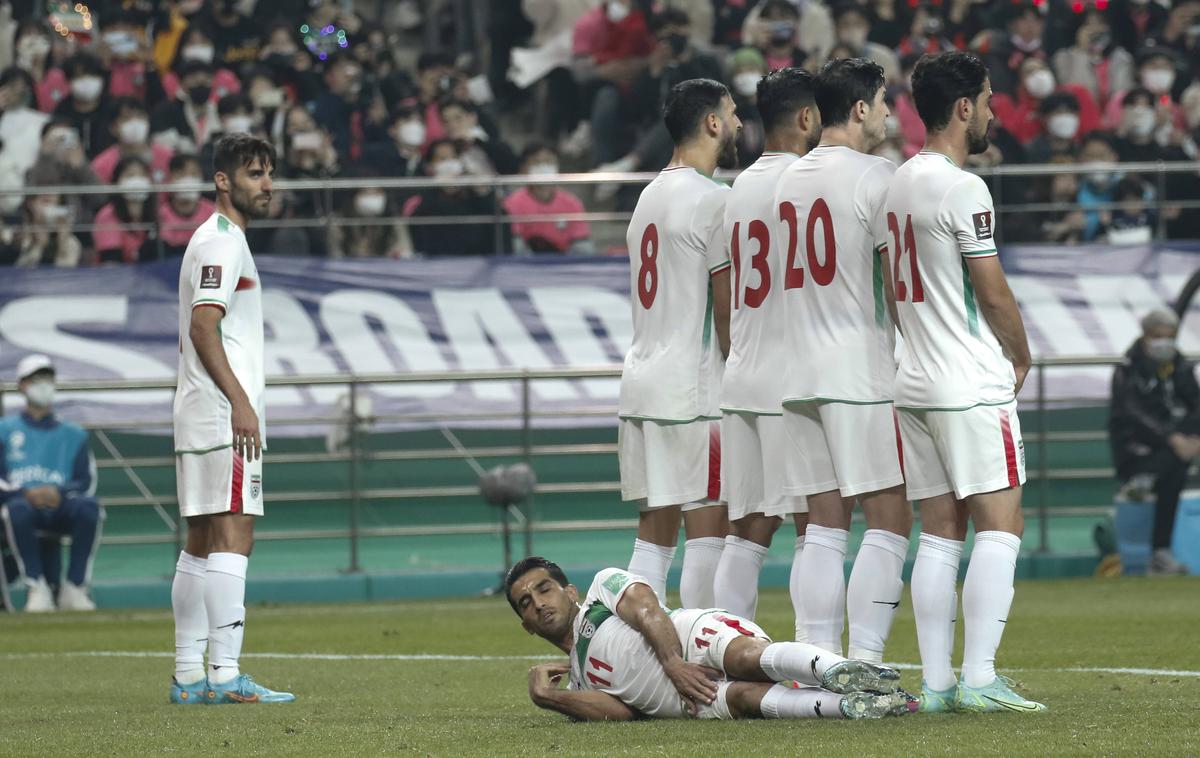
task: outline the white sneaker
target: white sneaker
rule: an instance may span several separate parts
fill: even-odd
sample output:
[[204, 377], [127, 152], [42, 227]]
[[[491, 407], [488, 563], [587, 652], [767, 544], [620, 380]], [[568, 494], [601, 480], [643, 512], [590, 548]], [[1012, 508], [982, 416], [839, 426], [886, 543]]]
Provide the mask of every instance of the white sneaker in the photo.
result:
[[56, 610], [53, 595], [49, 586], [44, 577], [40, 577], [35, 580], [27, 580], [28, 592], [25, 605], [25, 611], [31, 613], [39, 613], [52, 612]]
[[65, 611], [93, 611], [97, 609], [94, 602], [89, 596], [86, 588], [75, 585], [69, 581], [64, 581], [61, 586], [58, 597], [58, 609]]
[[1179, 575], [1187, 575], [1188, 568], [1177, 559], [1169, 548], [1159, 548], [1154, 550], [1149, 565], [1147, 573], [1156, 576]]

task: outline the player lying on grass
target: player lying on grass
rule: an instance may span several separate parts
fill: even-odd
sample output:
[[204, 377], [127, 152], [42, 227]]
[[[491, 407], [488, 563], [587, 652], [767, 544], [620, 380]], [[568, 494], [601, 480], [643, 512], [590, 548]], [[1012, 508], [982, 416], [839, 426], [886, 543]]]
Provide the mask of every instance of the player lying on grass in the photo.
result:
[[[558, 565], [540, 557], [528, 557], [513, 565], [505, 580], [506, 593], [525, 630], [542, 637], [570, 656], [569, 662], [539, 664], [530, 670], [529, 691], [534, 704], [583, 721], [625, 721], [641, 718], [876, 718], [914, 711], [917, 702], [897, 687], [899, 675], [895, 670], [839, 656], [806, 643], [773, 641], [752, 621], [717, 610], [677, 610], [668, 614], [645, 579], [613, 567], [597, 574], [583, 602]], [[569, 687], [560, 688], [562, 677], [569, 674]]]

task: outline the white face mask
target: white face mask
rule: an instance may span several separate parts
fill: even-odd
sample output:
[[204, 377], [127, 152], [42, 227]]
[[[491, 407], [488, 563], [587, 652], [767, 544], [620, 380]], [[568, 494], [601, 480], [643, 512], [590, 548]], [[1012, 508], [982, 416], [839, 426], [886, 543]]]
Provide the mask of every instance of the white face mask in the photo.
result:
[[104, 41], [108, 46], [112, 53], [116, 55], [128, 55], [136, 52], [139, 44], [137, 38], [133, 33], [124, 31], [106, 33], [103, 37]]
[[123, 189], [139, 189], [144, 188], [148, 191], [120, 193], [128, 202], [141, 202], [146, 200], [149, 195], [148, 189], [152, 186], [150, 179], [144, 176], [131, 176], [120, 179], [117, 186]]
[[119, 128], [119, 135], [122, 142], [129, 144], [136, 144], [145, 142], [149, 133], [149, 123], [147, 119], [141, 118], [133, 118], [123, 122]]
[[1060, 113], [1050, 117], [1047, 122], [1047, 129], [1050, 134], [1056, 138], [1061, 139], [1070, 139], [1074, 137], [1078, 129], [1080, 120], [1078, 115], [1071, 113]]
[[606, 12], [608, 20], [613, 23], [619, 23], [625, 19], [631, 12], [629, 7], [623, 4], [614, 2], [608, 2], [606, 8]]
[[16, 45], [16, 62], [19, 68], [29, 70], [50, 51], [50, 42], [39, 34], [24, 36]]
[[41, 213], [43, 220], [48, 223], [55, 223], [60, 222], [68, 218], [71, 214], [71, 209], [68, 205], [50, 205], [42, 206]]
[[386, 196], [382, 194], [360, 194], [355, 197], [355, 209], [357, 214], [361, 216], [369, 216], [373, 217], [382, 215], [386, 206]]
[[463, 162], [457, 158], [441, 160], [433, 166], [433, 176], [440, 178], [450, 178], [460, 176], [464, 173], [465, 169]]
[[36, 405], [42, 407], [48, 407], [52, 406], [55, 398], [56, 387], [53, 381], [39, 381], [31, 383], [27, 386], [24, 392], [29, 404]]
[[1130, 130], [1132, 134], [1140, 138], [1146, 137], [1153, 133], [1157, 120], [1154, 110], [1148, 107], [1142, 106], [1136, 106], [1129, 109], [1127, 117]]
[[528, 169], [528, 174], [535, 176], [550, 176], [559, 174], [559, 166], [555, 163], [542, 163], [531, 165]]
[[197, 61], [205, 63], [212, 63], [215, 53], [213, 45], [192, 44], [182, 49], [181, 54], [181, 59], [185, 61]]
[[885, 118], [884, 122], [885, 136], [889, 138], [895, 137], [900, 133], [901, 127], [899, 119], [894, 115], [890, 115]]
[[762, 76], [759, 72], [743, 72], [735, 76], [733, 81], [734, 87], [736, 92], [745, 97], [749, 97], [755, 95], [757, 90], [757, 86]]
[[77, 78], [71, 82], [70, 89], [73, 96], [81, 100], [90, 102], [99, 98], [103, 89], [103, 81], [100, 77], [88, 75]]
[[1175, 77], [1175, 72], [1169, 69], [1155, 68], [1143, 70], [1140, 77], [1143, 86], [1155, 94], [1163, 94], [1169, 92], [1173, 85]]
[[426, 129], [425, 124], [417, 120], [411, 120], [403, 123], [399, 126], [398, 135], [401, 143], [406, 146], [411, 147], [418, 147], [424, 144], [426, 137]]
[[1146, 338], [1143, 343], [1146, 355], [1151, 359], [1159, 363], [1165, 363], [1174, 358], [1176, 351], [1176, 343], [1174, 339], [1169, 337], [1161, 338]]
[[[202, 194], [199, 190], [189, 189], [191, 190], [177, 190], [172, 193], [176, 199], [186, 202], [192, 202], [198, 200]], [[201, 181], [201, 177], [184, 177], [171, 183], [177, 186], [184, 186], [194, 184]]]
[[248, 115], [233, 115], [225, 118], [223, 122], [225, 133], [248, 133], [253, 129], [254, 123], [253, 117]]
[[1051, 94], [1054, 90], [1056, 83], [1054, 76], [1048, 69], [1041, 69], [1031, 74], [1025, 78], [1024, 83], [1025, 88], [1030, 95], [1036, 99], [1042, 99]]

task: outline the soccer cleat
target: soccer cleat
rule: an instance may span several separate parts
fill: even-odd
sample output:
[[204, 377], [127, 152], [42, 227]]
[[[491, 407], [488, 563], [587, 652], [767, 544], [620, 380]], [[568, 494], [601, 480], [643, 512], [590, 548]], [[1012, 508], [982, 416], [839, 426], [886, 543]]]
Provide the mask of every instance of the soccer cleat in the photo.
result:
[[212, 705], [229, 704], [280, 703], [292, 702], [296, 699], [293, 693], [273, 691], [258, 684], [247, 674], [241, 674], [228, 682], [219, 684], [210, 682], [207, 693], [207, 701]]
[[855, 692], [844, 695], [839, 702], [839, 708], [843, 716], [848, 719], [875, 719], [890, 716], [902, 716], [916, 711], [916, 700], [902, 690], [896, 690], [895, 692], [884, 694], [869, 692]]
[[865, 691], [883, 694], [893, 693], [897, 690], [900, 677], [899, 672], [893, 669], [853, 659], [846, 659], [830, 667], [822, 678], [821, 687], [839, 694], [846, 694]]
[[206, 678], [190, 684], [181, 684], [173, 678], [170, 693], [169, 702], [174, 704], [191, 705], [207, 705], [208, 684]]
[[919, 713], [948, 713], [956, 711], [956, 698], [957, 688], [953, 687], [940, 691], [929, 689], [923, 680], [919, 704]]
[[1043, 704], [1028, 700], [1012, 690], [1016, 683], [1006, 677], [998, 675], [991, 684], [981, 688], [971, 688], [960, 682], [957, 689], [955, 700], [955, 709], [963, 712], [984, 713], [1006, 711], [1033, 713], [1046, 711], [1047, 707]]

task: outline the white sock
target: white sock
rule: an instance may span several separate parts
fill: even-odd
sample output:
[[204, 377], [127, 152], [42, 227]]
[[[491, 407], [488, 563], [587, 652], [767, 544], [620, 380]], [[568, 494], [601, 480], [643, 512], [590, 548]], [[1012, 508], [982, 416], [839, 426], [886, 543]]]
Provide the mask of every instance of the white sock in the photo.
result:
[[952, 655], [954, 643], [954, 621], [957, 609], [956, 585], [964, 542], [922, 533], [911, 578], [911, 593], [925, 683], [931, 690], [944, 691], [955, 686], [957, 681], [952, 666]]
[[676, 551], [676, 547], [659, 545], [639, 539], [635, 539], [633, 554], [628, 566], [629, 573], [640, 576], [646, 580], [658, 596], [661, 603], [665, 605], [666, 601], [666, 589], [668, 572]]
[[844, 622], [846, 588], [844, 566], [849, 531], [808, 524], [806, 540], [801, 560], [801, 572], [804, 578], [800, 594], [806, 620], [808, 640], [819, 647], [840, 654], [843, 648], [841, 641]]
[[977, 532], [964, 584], [963, 607], [965, 626], [965, 638], [962, 677], [967, 686], [976, 688], [987, 686], [995, 680], [995, 656], [1004, 630], [1014, 593], [1013, 582], [1021, 539], [1013, 534], [1000, 531]]
[[207, 562], [204, 599], [208, 614], [209, 636], [209, 678], [211, 682], [219, 684], [237, 677], [239, 673], [239, 658], [243, 640], [245, 617], [244, 597], [248, 557], [234, 553], [211, 553]]
[[902, 574], [909, 543], [908, 538], [885, 530], [868, 529], [856, 557], [847, 588], [847, 610], [849, 626], [848, 657], [878, 664], [883, 661], [883, 651], [898, 604], [902, 598], [903, 586]]
[[801, 599], [801, 579], [803, 575], [801, 571], [801, 558], [805, 543], [805, 537], [802, 535], [796, 538], [794, 556], [790, 574], [789, 587], [795, 618], [795, 641], [802, 642], [807, 642], [807, 632]]
[[181, 684], [192, 684], [205, 679], [204, 657], [207, 644], [208, 620], [205, 604], [205, 577], [207, 560], [180, 551], [171, 591], [172, 606], [175, 623], [175, 679]]
[[714, 578], [713, 604], [736, 615], [753, 620], [757, 608], [759, 576], [769, 548], [730, 534], [726, 539]]
[[793, 680], [805, 685], [819, 686], [825, 673], [829, 667], [846, 659], [837, 654], [808, 643], [794, 642], [779, 642], [769, 644], [763, 651], [758, 665], [768, 677], [777, 682], [789, 682]]
[[719, 537], [705, 537], [686, 540], [684, 546], [684, 554], [680, 584], [681, 608], [714, 608], [714, 578], [724, 548], [725, 540]]
[[769, 719], [820, 718], [844, 718], [840, 708], [841, 695], [817, 688], [808, 688], [794, 689], [782, 684], [776, 684], [765, 693], [760, 705], [760, 710], [763, 717]]

